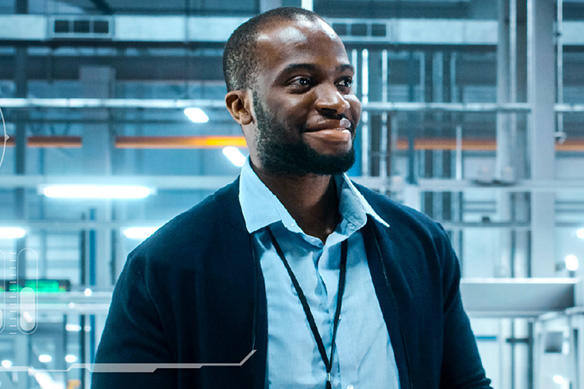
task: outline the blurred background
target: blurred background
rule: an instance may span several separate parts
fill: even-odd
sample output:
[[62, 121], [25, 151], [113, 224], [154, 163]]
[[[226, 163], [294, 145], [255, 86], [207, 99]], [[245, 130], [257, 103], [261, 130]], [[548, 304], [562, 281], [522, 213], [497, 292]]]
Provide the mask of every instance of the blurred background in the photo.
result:
[[0, 388], [89, 388], [89, 371], [74, 364], [91, 364], [100, 337], [113, 287], [129, 252], [160, 225], [235, 178], [247, 152], [241, 133], [224, 108], [224, 85], [221, 62], [223, 45], [234, 28], [251, 16], [278, 6], [302, 6], [323, 15], [342, 38], [357, 72], [355, 90], [365, 107], [356, 141], [357, 162], [349, 173], [353, 179], [432, 216], [447, 228], [463, 269], [462, 292], [487, 373], [496, 389], [584, 388], [584, 291], [579, 280], [579, 263], [584, 257], [584, 0], [388, 0], [384, 1], [264, 0], [0, 0], [0, 100], [6, 131], [0, 134], [0, 147], [6, 146], [0, 161], [0, 338]]

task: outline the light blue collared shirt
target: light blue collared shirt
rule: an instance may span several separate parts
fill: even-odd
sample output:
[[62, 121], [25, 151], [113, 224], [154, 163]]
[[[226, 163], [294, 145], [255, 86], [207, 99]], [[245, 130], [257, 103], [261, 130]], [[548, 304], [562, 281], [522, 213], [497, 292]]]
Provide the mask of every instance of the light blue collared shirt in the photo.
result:
[[393, 350], [369, 271], [363, 239], [360, 230], [366, 223], [368, 214], [385, 226], [390, 227], [372, 208], [344, 174], [335, 177], [339, 199], [339, 212], [342, 219], [323, 244], [319, 238], [305, 234], [282, 204], [253, 171], [248, 159], [241, 172], [239, 187], [239, 199], [248, 232], [253, 234], [255, 249], [258, 254], [266, 288], [268, 324], [267, 383], [270, 388], [323, 388], [326, 381], [326, 370], [304, 312], [286, 269], [277, 254], [266, 230], [257, 231], [270, 226], [306, 296], [327, 352], [330, 357], [333, 318], [335, 313], [339, 275], [341, 242], [348, 239], [348, 251], [346, 281], [333, 361], [332, 384], [334, 389], [371, 388], [399, 389], [398, 371]]

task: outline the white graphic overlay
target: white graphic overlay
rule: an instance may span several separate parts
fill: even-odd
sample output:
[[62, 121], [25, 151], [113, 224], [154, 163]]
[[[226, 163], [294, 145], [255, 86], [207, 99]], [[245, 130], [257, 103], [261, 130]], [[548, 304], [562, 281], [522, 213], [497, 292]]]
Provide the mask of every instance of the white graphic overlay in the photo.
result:
[[[39, 271], [38, 267], [39, 261], [39, 255], [35, 250], [26, 248], [16, 252], [4, 252], [0, 251], [0, 264], [3, 264], [1, 277], [6, 280], [6, 290], [1, 293], [0, 318], [0, 334], [6, 333], [7, 335], [30, 334], [36, 331], [38, 318], [37, 296]], [[21, 266], [25, 266], [29, 277], [21, 278], [19, 268]]]
[[27, 372], [30, 374], [34, 372], [59, 373], [69, 372], [73, 369], [87, 369], [96, 373], [153, 373], [159, 369], [200, 369], [204, 367], [241, 367], [252, 357], [256, 350], [254, 349], [247, 354], [242, 361], [233, 363], [110, 363], [94, 363], [96, 364], [86, 363], [82, 364], [78, 363], [71, 364], [68, 368], [63, 370], [59, 369], [38, 369], [27, 366], [0, 366], [0, 372]]

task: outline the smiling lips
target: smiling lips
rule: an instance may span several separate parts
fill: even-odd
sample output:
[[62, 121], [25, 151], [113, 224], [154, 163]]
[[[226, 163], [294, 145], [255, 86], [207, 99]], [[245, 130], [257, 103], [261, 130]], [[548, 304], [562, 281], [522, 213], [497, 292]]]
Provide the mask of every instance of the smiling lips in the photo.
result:
[[326, 126], [305, 132], [304, 134], [310, 137], [318, 138], [320, 140], [328, 142], [339, 143], [343, 143], [351, 141], [352, 137], [352, 133], [351, 129], [352, 125], [350, 121], [346, 118], [342, 118], [339, 122], [338, 127]]

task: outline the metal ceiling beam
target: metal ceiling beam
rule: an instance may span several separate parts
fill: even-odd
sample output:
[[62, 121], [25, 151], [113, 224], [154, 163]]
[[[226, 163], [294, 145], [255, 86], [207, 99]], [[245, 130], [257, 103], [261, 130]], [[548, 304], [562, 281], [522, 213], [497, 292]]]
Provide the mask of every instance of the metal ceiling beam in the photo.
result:
[[[203, 99], [129, 99], [68, 98], [0, 98], [0, 107], [12, 109], [47, 108], [90, 109], [94, 108], [123, 109], [182, 109], [193, 106], [204, 108], [211, 108], [222, 109], [226, 106], [223, 100]], [[363, 105], [363, 109], [372, 112], [440, 112], [477, 113], [481, 112], [486, 113], [500, 112], [517, 113], [530, 113], [531, 105], [527, 103], [508, 103], [504, 104], [490, 103], [435, 103], [413, 102], [370, 102]], [[584, 104], [555, 104], [554, 108], [556, 112], [571, 113], [584, 113]]]
[[[0, 41], [33, 43], [46, 42], [64, 43], [63, 39], [85, 39], [103, 43], [104, 36], [111, 44], [124, 42], [165, 43], [186, 43], [207, 42], [224, 43], [235, 28], [245, 21], [247, 17], [211, 17], [178, 15], [174, 16], [117, 15], [110, 16], [95, 15], [0, 15]], [[370, 43], [413, 45], [452, 45], [495, 46], [497, 42], [497, 22], [493, 20], [455, 19], [380, 19], [376, 20], [353, 18], [328, 18], [327, 21], [333, 24], [350, 26], [356, 24], [366, 25], [366, 31], [372, 30], [372, 25], [383, 25], [386, 32], [383, 36], [367, 35], [363, 36], [341, 35], [344, 42], [348, 44]], [[53, 24], [58, 19], [80, 20], [84, 18], [90, 21], [94, 19], [107, 20], [111, 27], [107, 33], [101, 36], [79, 33], [60, 35], [54, 32]], [[584, 23], [580, 21], [565, 21], [563, 25], [563, 42], [565, 46], [584, 46]], [[101, 9], [108, 9], [105, 0], [91, 0], [95, 3], [101, 4]]]
[[105, 14], [110, 15], [114, 13], [114, 11], [110, 6], [105, 0], [90, 0], [93, 5], [100, 11]]
[[[153, 187], [159, 190], [196, 190], [201, 189], [215, 190], [231, 182], [236, 176], [207, 176], [203, 175], [195, 176], [190, 175], [166, 176], [147, 176], [125, 175], [101, 176], [87, 175], [83, 176], [73, 175], [1, 175], [0, 189], [9, 189], [17, 187], [36, 189], [41, 185], [60, 184], [123, 185], [140, 185]], [[519, 180], [515, 182], [489, 182], [467, 179], [462, 180], [450, 179], [418, 179], [418, 184], [410, 186], [421, 192], [437, 192], [450, 191], [454, 192], [473, 191], [481, 191], [490, 192], [494, 191], [515, 192], [542, 192], [553, 193], [558, 192], [567, 193], [571, 192], [578, 193], [584, 192], [584, 180]], [[360, 184], [374, 188], [390, 189], [394, 191], [403, 191], [407, 185], [387, 177], [367, 177], [355, 176], [350, 178]]]
[[[163, 136], [118, 136], [113, 139], [115, 148], [132, 149], [215, 149], [230, 146], [245, 148], [247, 147], [244, 137], [239, 135], [229, 135], [187, 135], [173, 136], [169, 135]], [[451, 138], [440, 135], [435, 137], [414, 138], [414, 150], [457, 150], [457, 146], [463, 151], [495, 151], [497, 147], [497, 141], [493, 138], [465, 138], [459, 145], [456, 138]], [[29, 136], [26, 140], [26, 147], [31, 148], [81, 148], [83, 144], [81, 136], [51, 136]], [[572, 138], [554, 146], [556, 151], [584, 152], [584, 138]], [[395, 147], [392, 151], [403, 151], [411, 149], [408, 139], [404, 137], [397, 139]], [[14, 147], [15, 143], [13, 138], [8, 138], [7, 147]]]
[[[134, 109], [138, 108], [149, 109], [183, 109], [187, 107], [216, 108], [224, 109], [225, 105], [224, 100], [200, 99], [114, 99], [82, 98], [0, 98], [0, 107], [17, 109], [42, 108], [71, 108], [76, 109], [85, 108], [96, 109], [100, 108], [123, 109]], [[530, 111], [530, 106], [526, 103], [501, 104], [493, 103], [434, 103], [412, 102], [371, 102], [363, 104], [363, 109], [372, 112], [485, 112], [505, 112], [526, 113]], [[579, 108], [584, 112], [584, 105], [578, 106], [572, 104], [571, 109]]]

